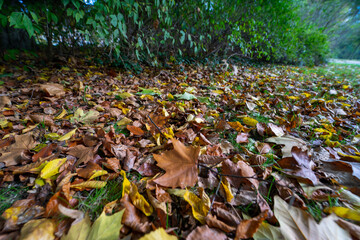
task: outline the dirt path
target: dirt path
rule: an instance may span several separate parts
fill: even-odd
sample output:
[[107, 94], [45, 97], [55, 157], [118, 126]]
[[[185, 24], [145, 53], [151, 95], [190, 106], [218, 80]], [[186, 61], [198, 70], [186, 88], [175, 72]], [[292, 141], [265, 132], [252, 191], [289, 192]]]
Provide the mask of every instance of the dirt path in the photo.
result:
[[360, 60], [354, 60], [338, 59], [330, 59], [329, 61], [332, 63], [338, 63], [347, 64], [351, 64], [360, 65]]

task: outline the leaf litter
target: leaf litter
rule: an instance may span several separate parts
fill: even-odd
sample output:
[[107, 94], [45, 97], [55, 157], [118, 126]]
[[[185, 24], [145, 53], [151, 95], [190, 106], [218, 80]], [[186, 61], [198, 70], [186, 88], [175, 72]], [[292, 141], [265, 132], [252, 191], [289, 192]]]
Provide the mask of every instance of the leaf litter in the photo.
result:
[[111, 69], [115, 74], [107, 75], [109, 71], [97, 66], [92, 66], [80, 59], [77, 68], [68, 67], [57, 70], [51, 66], [33, 66], [31, 72], [22, 71], [20, 67], [8, 65], [1, 68], [3, 73], [17, 73], [4, 76], [7, 84], [0, 87], [1, 96], [0, 109], [0, 185], [3, 190], [16, 184], [29, 190], [2, 212], [0, 237], [27, 239], [182, 239], [359, 239], [360, 193], [360, 153], [359, 149], [360, 113], [359, 89], [346, 79], [331, 78], [313, 74], [309, 77], [300, 68], [284, 66], [238, 66], [236, 74], [216, 68], [174, 65], [163, 71], [170, 74], [156, 74], [151, 67], [136, 75]]

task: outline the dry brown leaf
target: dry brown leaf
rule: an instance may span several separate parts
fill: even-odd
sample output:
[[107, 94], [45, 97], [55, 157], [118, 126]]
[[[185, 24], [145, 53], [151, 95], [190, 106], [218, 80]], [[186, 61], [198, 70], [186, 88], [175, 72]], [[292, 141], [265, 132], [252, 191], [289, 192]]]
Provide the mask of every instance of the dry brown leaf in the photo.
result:
[[23, 159], [27, 160], [25, 156], [23, 154], [24, 151], [29, 150], [35, 147], [37, 143], [36, 142], [33, 138], [33, 137], [29, 132], [28, 134], [20, 135], [16, 135], [15, 138], [15, 143], [6, 148], [4, 148], [0, 149], [0, 153], [3, 153], [0, 157], [0, 162], [4, 162], [6, 166], [11, 166], [19, 164]]
[[218, 217], [215, 216], [211, 216], [213, 215], [209, 214], [205, 217], [205, 221], [208, 226], [211, 227], [219, 229], [227, 233], [231, 232], [235, 232], [236, 228], [237, 227], [231, 226], [216, 218]]
[[149, 232], [151, 228], [151, 224], [146, 216], [132, 204], [130, 198], [128, 194], [125, 194], [123, 198], [120, 201], [121, 206], [126, 209], [123, 215], [122, 222], [125, 225], [129, 227], [135, 231], [143, 233]]
[[34, 123], [39, 123], [47, 125], [45, 126], [50, 126], [54, 125], [54, 122], [52, 116], [44, 114], [32, 114], [31, 113], [30, 118]]
[[86, 147], [83, 145], [78, 145], [69, 149], [68, 154], [74, 156], [78, 158], [77, 162], [75, 163], [75, 167], [76, 167], [82, 163], [86, 163], [92, 160], [93, 160], [94, 156], [93, 153], [92, 148], [88, 147]]
[[302, 149], [303, 151], [307, 150], [306, 142], [299, 138], [296, 138], [290, 135], [285, 135], [281, 137], [274, 137], [268, 138], [264, 141], [269, 142], [270, 142], [282, 145], [284, 145], [284, 147], [282, 149], [282, 154], [284, 158], [286, 157], [290, 157], [292, 156], [291, 151], [291, 149], [295, 146]]
[[186, 238], [186, 240], [196, 240], [205, 239], [220, 240], [224, 240], [228, 239], [226, 235], [222, 232], [216, 229], [210, 228], [206, 225], [202, 226], [199, 226], [189, 234]]
[[281, 159], [278, 163], [279, 164], [281, 168], [283, 168], [285, 173], [307, 183], [313, 184], [313, 185], [318, 183], [318, 180], [315, 174], [312, 169], [314, 165], [314, 164], [310, 159], [307, 153], [307, 151], [303, 151], [299, 148], [295, 146], [294, 146], [291, 151], [293, 157], [289, 157]]
[[48, 97], [57, 97], [59, 98], [64, 96], [65, 94], [64, 87], [62, 85], [54, 83], [48, 83], [44, 84], [40, 84], [40, 89], [46, 93]]
[[79, 174], [77, 175], [83, 178], [89, 179], [96, 171], [103, 170], [98, 164], [92, 162], [88, 162], [88, 163], [85, 168], [80, 168], [76, 169], [76, 173]]
[[253, 218], [241, 221], [236, 230], [236, 236], [235, 238], [236, 240], [246, 238], [252, 238], [255, 233], [258, 229], [263, 221], [266, 219], [267, 215], [267, 211], [260, 213], [259, 215]]
[[133, 134], [139, 136], [140, 136], [144, 135], [144, 131], [140, 128], [135, 126], [129, 125], [127, 125], [127, 129]]
[[259, 185], [258, 181], [253, 178], [257, 176], [256, 175], [252, 167], [251, 167], [244, 162], [240, 160], [237, 164], [228, 159], [222, 162], [222, 169], [224, 174], [229, 175], [233, 175], [238, 176], [244, 178], [239, 178], [235, 177], [227, 176], [226, 177], [231, 184], [236, 188], [238, 188], [243, 184], [251, 184], [257, 189]]
[[164, 175], [154, 180], [154, 182], [162, 186], [175, 188], [178, 187], [184, 188], [189, 186], [191, 187], [196, 184], [198, 175], [197, 170], [197, 162], [200, 148], [195, 148], [191, 146], [187, 147], [179, 141], [173, 138], [172, 141], [174, 148], [173, 150], [167, 151], [159, 155], [154, 153], [154, 157], [158, 164], [156, 164], [167, 172]]

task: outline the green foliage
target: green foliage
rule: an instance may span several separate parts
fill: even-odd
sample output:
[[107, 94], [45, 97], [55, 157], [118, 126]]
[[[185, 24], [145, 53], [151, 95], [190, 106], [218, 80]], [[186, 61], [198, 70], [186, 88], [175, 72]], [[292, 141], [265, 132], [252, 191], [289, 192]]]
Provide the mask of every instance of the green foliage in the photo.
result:
[[64, 0], [60, 1], [50, 0], [35, 2], [28, 0], [10, 2], [5, 0], [7, 7], [0, 10], [0, 20], [4, 25], [8, 24], [13, 27], [25, 29], [30, 36], [36, 36], [39, 44], [47, 44], [51, 52], [53, 45], [57, 46], [63, 51], [83, 47], [91, 48], [94, 55], [99, 55], [124, 68], [138, 71], [142, 71], [135, 62], [141, 62], [153, 65], [157, 65], [172, 61], [195, 61], [201, 59], [221, 59], [227, 56], [236, 54], [248, 58], [255, 58], [271, 61], [293, 63], [318, 64], [325, 60], [328, 52], [326, 36], [316, 27], [309, 27], [309, 22], [303, 21], [300, 16], [301, 1], [280, 1], [216, 0], [211, 1], [203, 0], [196, 1], [190, 0], [179, 1], [169, 0], [98, 0], [91, 4], [87, 4], [80, 0]]

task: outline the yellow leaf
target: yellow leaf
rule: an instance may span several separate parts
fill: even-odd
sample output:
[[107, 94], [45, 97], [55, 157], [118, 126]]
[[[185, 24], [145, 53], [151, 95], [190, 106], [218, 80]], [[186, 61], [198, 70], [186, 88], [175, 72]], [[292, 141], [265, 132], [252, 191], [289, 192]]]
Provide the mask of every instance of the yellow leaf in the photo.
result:
[[298, 100], [300, 98], [297, 96], [289, 96], [288, 98], [292, 100]]
[[244, 126], [239, 122], [237, 121], [235, 122], [228, 122], [229, 125], [234, 129], [239, 132], [243, 131], [244, 130]]
[[105, 170], [94, 170], [93, 173], [89, 179], [90, 180], [95, 178], [101, 176], [108, 174], [109, 173]]
[[170, 139], [173, 139], [174, 137], [174, 133], [171, 127], [170, 127], [166, 129], [167, 131], [168, 132], [163, 132], [164, 136]]
[[336, 131], [332, 125], [330, 124], [323, 123], [322, 125], [323, 125], [325, 129], [333, 133], [336, 133]]
[[360, 214], [359, 210], [354, 210], [349, 208], [343, 207], [328, 207], [324, 209], [324, 212], [329, 213], [334, 213], [338, 216], [344, 218], [356, 221], [360, 221]]
[[74, 188], [81, 189], [86, 188], [92, 188], [99, 189], [105, 187], [107, 182], [103, 181], [85, 181], [87, 182], [83, 182], [78, 184], [74, 184], [69, 187]]
[[[188, 202], [192, 208], [192, 211], [194, 218], [198, 220], [201, 224], [205, 224], [205, 218], [209, 211], [210, 207], [210, 200], [209, 198], [204, 191], [200, 191], [202, 196], [202, 198], [200, 198], [193, 193], [187, 190], [186, 191], [184, 195], [184, 200]], [[199, 188], [199, 189], [203, 190], [200, 188]]]
[[178, 238], [176, 236], [170, 235], [162, 228], [159, 228], [147, 234], [140, 238], [140, 240], [177, 240]]
[[174, 100], [174, 96], [170, 93], [169, 92], [167, 96], [170, 101]]
[[22, 133], [26, 133], [36, 128], [39, 124], [35, 124], [35, 125], [28, 126], [28, 127], [22, 130]]
[[304, 95], [306, 98], [312, 97], [311, 96], [311, 94], [305, 92], [300, 94]]
[[121, 127], [119, 126], [123, 126], [123, 127], [131, 123], [132, 121], [132, 120], [126, 117], [123, 118], [115, 124], [117, 124], [117, 126]]
[[128, 92], [124, 92], [117, 95], [118, 96], [122, 99], [125, 99], [134, 95]]
[[40, 177], [44, 179], [47, 179], [57, 174], [61, 165], [63, 165], [67, 159], [65, 158], [60, 158], [51, 161], [47, 163], [43, 169], [41, 170]]
[[122, 196], [122, 197], [126, 194], [128, 194], [134, 206], [143, 212], [146, 216], [150, 216], [152, 214], [153, 210], [152, 206], [148, 203], [144, 197], [138, 192], [138, 189], [136, 185], [127, 179], [125, 171], [121, 170], [121, 174], [123, 177]]
[[0, 120], [0, 127], [3, 129], [9, 127], [11, 125], [12, 126], [11, 122], [9, 122], [5, 119], [1, 119], [3, 120]]
[[23, 109], [26, 108], [27, 104], [29, 101], [30, 100], [25, 100], [23, 104], [17, 105], [15, 106], [19, 109]]
[[343, 85], [343, 87], [342, 85], [343, 89], [348, 89], [349, 87], [349, 85]]
[[250, 117], [243, 117], [243, 123], [249, 126], [254, 127], [256, 126], [258, 122], [257, 120]]
[[357, 156], [344, 154], [340, 152], [338, 152], [338, 154], [344, 157], [352, 158], [353, 159], [357, 161], [360, 161], [360, 156]]
[[184, 196], [187, 190], [183, 189], [167, 189], [166, 191], [169, 193], [174, 195], [180, 197], [184, 198]]
[[321, 128], [315, 128], [314, 131], [321, 134], [319, 137], [323, 139], [329, 139], [331, 138], [333, 134], [329, 131]]
[[41, 186], [40, 187], [45, 185], [45, 181], [43, 179], [39, 178], [38, 177], [35, 181], [35, 185]]
[[47, 139], [55, 140], [60, 138], [60, 136], [56, 133], [48, 133], [50, 134], [46, 134], [43, 136]]
[[56, 229], [56, 225], [53, 220], [44, 218], [43, 219], [29, 220], [21, 229], [21, 234], [20, 239], [23, 240], [28, 240], [37, 239], [46, 240], [55, 239], [55, 237], [54, 233]]
[[154, 96], [150, 95], [142, 95], [141, 94], [140, 99], [147, 99], [151, 101], [155, 100], [154, 99]]
[[225, 92], [221, 90], [212, 90], [213, 93], [218, 94], [222, 94]]
[[58, 141], [65, 141], [70, 139], [76, 132], [77, 128], [74, 129], [66, 134], [59, 138]]
[[325, 144], [330, 147], [339, 147], [341, 144], [337, 141], [332, 141], [328, 139], [326, 139]]
[[226, 200], [227, 202], [231, 202], [231, 201], [234, 197], [231, 191], [231, 187], [229, 182], [225, 179], [227, 178], [222, 178], [221, 184], [224, 190], [226, 196]]

